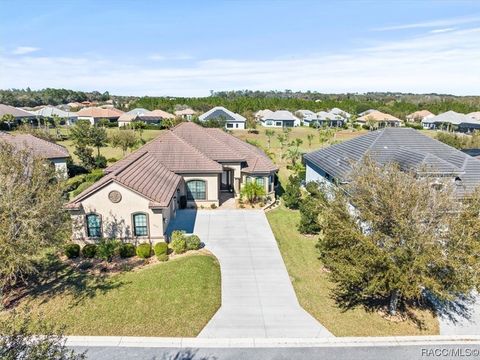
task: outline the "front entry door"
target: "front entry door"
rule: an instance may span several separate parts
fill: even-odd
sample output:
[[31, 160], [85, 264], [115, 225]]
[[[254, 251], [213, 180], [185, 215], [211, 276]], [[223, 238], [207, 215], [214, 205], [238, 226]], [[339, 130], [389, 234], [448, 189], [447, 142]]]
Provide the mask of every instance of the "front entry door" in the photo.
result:
[[223, 170], [221, 177], [221, 190], [223, 191], [227, 191], [231, 189], [231, 170]]

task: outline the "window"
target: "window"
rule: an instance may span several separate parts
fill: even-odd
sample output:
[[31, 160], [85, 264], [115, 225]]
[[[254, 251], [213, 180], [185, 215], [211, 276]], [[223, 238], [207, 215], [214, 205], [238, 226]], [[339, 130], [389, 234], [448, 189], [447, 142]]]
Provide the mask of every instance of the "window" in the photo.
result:
[[147, 216], [147, 215], [142, 213], [138, 213], [133, 215], [133, 219], [134, 235], [137, 236], [146, 236], [148, 235]]
[[268, 120], [267, 122], [266, 120], [266, 125], [270, 126], [273, 125], [273, 121]]
[[87, 228], [87, 233], [88, 237], [101, 237], [101, 218], [99, 215], [95, 214], [90, 214], [86, 216]]
[[206, 182], [202, 180], [193, 180], [187, 182], [187, 199], [190, 200], [206, 200]]
[[255, 182], [259, 185], [263, 187], [264, 185], [264, 179], [263, 177], [259, 177], [249, 176], [246, 180], [247, 183], [254, 182]]
[[228, 128], [233, 128], [233, 124], [231, 123], [227, 123], [226, 126]]
[[239, 124], [235, 124], [235, 127], [238, 128], [239, 126]]
[[278, 121], [275, 123], [276, 126], [281, 127], [282, 126], [282, 122]]
[[256, 177], [256, 181], [257, 185], [259, 185], [263, 187], [264, 185], [264, 178], [262, 177]]

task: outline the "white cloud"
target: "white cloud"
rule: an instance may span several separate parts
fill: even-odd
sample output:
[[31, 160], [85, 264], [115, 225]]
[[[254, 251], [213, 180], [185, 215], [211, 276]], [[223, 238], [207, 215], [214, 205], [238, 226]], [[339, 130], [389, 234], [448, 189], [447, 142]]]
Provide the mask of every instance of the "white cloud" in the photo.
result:
[[39, 49], [39, 48], [27, 46], [19, 46], [12, 51], [12, 54], [17, 55], [23, 55], [35, 52], [41, 49]]
[[456, 30], [456, 28], [452, 27], [448, 28], [442, 28], [430, 30], [429, 32], [433, 34], [440, 33], [448, 32]]
[[396, 25], [382, 27], [371, 29], [374, 31], [385, 31], [400, 30], [420, 28], [426, 28], [441, 27], [457, 25], [472, 23], [480, 22], [480, 16], [476, 15], [475, 16], [463, 17], [458, 17], [446, 19], [442, 19], [422, 22], [412, 23]]
[[289, 58], [284, 56], [267, 60], [212, 59], [192, 62], [143, 64], [89, 57], [68, 58], [62, 57], [36, 57], [30, 56], [19, 58], [0, 55], [0, 67], [4, 70], [0, 80], [0, 88], [25, 87], [37, 88], [56, 87], [89, 90], [108, 90], [114, 94], [192, 96], [207, 96], [210, 89], [220, 90], [247, 89], [269, 90], [273, 89], [312, 90], [327, 92], [395, 91], [428, 93], [434, 92], [464, 95], [480, 93], [480, 28], [475, 28], [429, 34], [401, 41], [381, 43], [367, 48], [346, 50], [327, 54], [321, 53], [303, 57]]
[[148, 58], [148, 59], [156, 61], [178, 60], [188, 60], [193, 59], [193, 57], [189, 55], [185, 54], [167, 55], [161, 54], [151, 54]]

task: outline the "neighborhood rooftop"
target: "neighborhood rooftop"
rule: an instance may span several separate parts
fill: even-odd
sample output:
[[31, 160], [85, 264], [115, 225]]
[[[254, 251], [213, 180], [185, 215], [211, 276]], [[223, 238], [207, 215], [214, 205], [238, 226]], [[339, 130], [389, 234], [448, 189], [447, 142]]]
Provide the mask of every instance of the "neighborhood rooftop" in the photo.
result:
[[20, 150], [27, 149], [31, 150], [34, 155], [47, 159], [64, 159], [70, 157], [68, 150], [64, 147], [48, 141], [41, 139], [29, 134], [25, 134], [11, 135], [0, 131], [0, 140], [7, 142], [15, 147]]
[[397, 162], [402, 169], [424, 171], [441, 176], [458, 176], [462, 186], [457, 189], [459, 194], [471, 192], [476, 186], [480, 185], [480, 161], [454, 148], [422, 134], [421, 132], [408, 128], [385, 128], [359, 137], [306, 154], [304, 158], [307, 163], [340, 181], [348, 181], [348, 177], [353, 165], [367, 155], [382, 164], [390, 162]]

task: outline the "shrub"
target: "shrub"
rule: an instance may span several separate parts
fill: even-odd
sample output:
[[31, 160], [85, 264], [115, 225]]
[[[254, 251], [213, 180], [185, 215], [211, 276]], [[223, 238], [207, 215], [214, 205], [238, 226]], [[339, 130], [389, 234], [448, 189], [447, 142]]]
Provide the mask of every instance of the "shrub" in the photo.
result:
[[118, 159], [114, 157], [109, 158], [107, 159], [108, 163], [114, 163], [118, 161]]
[[102, 155], [98, 155], [100, 156], [95, 157], [95, 167], [98, 168], [106, 168], [107, 166], [107, 158]]
[[185, 232], [176, 230], [177, 231], [173, 231], [172, 236], [171, 247], [176, 254], [180, 254], [184, 253], [187, 249]]
[[137, 256], [143, 259], [145, 259], [151, 257], [152, 253], [152, 248], [150, 244], [148, 243], [143, 243], [139, 245], [138, 245], [136, 249], [136, 252]]
[[120, 245], [118, 249], [119, 250], [119, 254], [121, 258], [127, 258], [135, 256], [136, 252], [136, 249], [134, 245], [130, 243], [124, 243]]
[[423, 127], [421, 123], [417, 123], [407, 122], [406, 121], [405, 126], [408, 127], [418, 130], [422, 130], [423, 128]]
[[78, 268], [81, 270], [87, 270], [93, 267], [93, 263], [90, 261], [83, 261], [83, 262], [79, 264]]
[[103, 260], [107, 261], [111, 261], [119, 244], [117, 240], [107, 239], [101, 239], [98, 245], [96, 253], [97, 257]]
[[218, 206], [214, 203], [212, 203], [210, 207], [212, 208], [210, 209], [216, 209], [217, 207]]
[[72, 196], [74, 197], [78, 195], [93, 184], [93, 182], [84, 182], [78, 186], [75, 190], [71, 192]]
[[187, 250], [196, 250], [200, 249], [201, 245], [201, 243], [200, 238], [196, 235], [191, 235], [187, 237], [186, 238], [186, 246]]
[[97, 250], [97, 245], [95, 244], [87, 244], [83, 247], [82, 252], [83, 257], [88, 258], [94, 258], [96, 254]]
[[66, 245], [64, 251], [64, 252], [68, 259], [77, 258], [80, 254], [80, 246], [77, 244], [72, 243]]
[[259, 134], [259, 130], [255, 129], [250, 129], [249, 128], [248, 133], [256, 134]]
[[104, 175], [104, 171], [101, 169], [94, 169], [93, 171], [88, 174], [85, 175], [85, 181], [90, 182], [95, 182], [102, 178]]
[[167, 243], [163, 242], [160, 242], [155, 244], [154, 249], [155, 255], [156, 255], [158, 260], [163, 261], [167, 261], [168, 259], [168, 247]]
[[81, 174], [83, 175], [78, 175], [74, 177], [70, 178], [66, 181], [66, 191], [70, 192], [71, 191], [72, 191], [79, 187], [85, 180], [85, 174]]

